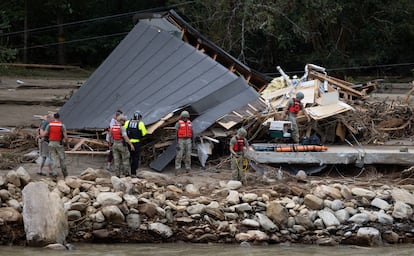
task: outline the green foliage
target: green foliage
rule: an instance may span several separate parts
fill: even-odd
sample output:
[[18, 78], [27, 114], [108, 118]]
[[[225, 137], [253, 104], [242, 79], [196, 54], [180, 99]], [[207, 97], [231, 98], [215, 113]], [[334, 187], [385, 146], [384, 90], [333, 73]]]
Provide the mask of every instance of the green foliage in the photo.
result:
[[[0, 40], [0, 62], [9, 62], [15, 59], [16, 58], [17, 50], [6, 47], [7, 43], [7, 40], [1, 40], [1, 37]], [[5, 11], [0, 11], [0, 35], [6, 30], [10, 27], [8, 18], [5, 13]]]
[[50, 69], [32, 68], [15, 67], [2, 65], [0, 67], [0, 76], [19, 77], [38, 77], [59, 78], [66, 77], [64, 78], [82, 79], [86, 79], [92, 74], [94, 70], [78, 69], [54, 70]]
[[16, 49], [12, 49], [6, 48], [0, 46], [0, 63], [5, 63], [13, 61], [16, 57], [17, 51]]
[[[56, 63], [58, 59], [58, 51], [63, 49], [68, 64], [95, 67], [101, 63], [133, 27], [132, 17], [134, 11], [149, 11], [155, 8], [177, 5], [175, 11], [181, 15], [196, 29], [207, 38], [249, 66], [261, 72], [276, 73], [275, 67], [279, 65], [286, 71], [301, 71], [306, 63], [312, 63], [329, 68], [371, 66], [399, 63], [411, 63], [414, 59], [414, 14], [414, 0], [367, 0], [363, 1], [331, 0], [219, 0], [212, 1], [200, 0], [131, 0], [113, 1], [91, 0], [13, 0], [0, 4], [0, 28], [6, 32], [23, 31], [25, 16], [30, 30], [28, 41], [28, 53], [29, 63]], [[18, 61], [23, 57], [23, 33], [4, 37], [0, 35], [0, 61], [11, 61], [16, 55], [16, 48]], [[411, 74], [412, 65], [403, 69], [392, 69], [393, 71]], [[376, 68], [371, 72], [386, 73], [388, 69]], [[60, 48], [57, 44], [59, 39], [65, 43]], [[352, 72], [368, 72], [361, 69]], [[27, 3], [27, 12], [25, 12], [25, 3]], [[66, 24], [59, 28], [58, 24]]]
[[[409, 0], [388, 1], [384, 0], [351, 1], [343, 0], [281, 0], [277, 1], [267, 0], [236, 0], [232, 1], [222, 0], [211, 1], [195, 0], [193, 5], [183, 5], [178, 11], [191, 18], [190, 23], [203, 34], [218, 45], [250, 66], [264, 72], [274, 72], [277, 65], [293, 70], [301, 69], [307, 63], [313, 63], [327, 67], [354, 67], [372, 65], [380, 65], [404, 62], [411, 62], [414, 58], [414, 48], [412, 44], [414, 37], [414, 2]], [[184, 1], [169, 1], [175, 3]]]

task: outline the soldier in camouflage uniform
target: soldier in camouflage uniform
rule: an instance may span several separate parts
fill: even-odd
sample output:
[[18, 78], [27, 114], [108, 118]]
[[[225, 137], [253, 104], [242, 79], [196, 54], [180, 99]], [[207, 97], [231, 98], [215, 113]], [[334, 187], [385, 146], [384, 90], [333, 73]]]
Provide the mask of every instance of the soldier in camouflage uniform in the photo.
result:
[[189, 118], [190, 116], [188, 111], [182, 111], [180, 116], [180, 120], [176, 123], [175, 127], [177, 132], [177, 149], [176, 154], [175, 165], [176, 173], [181, 167], [182, 161], [184, 157], [185, 168], [188, 173], [191, 169], [191, 162], [192, 140], [192, 126], [191, 122]]
[[109, 148], [113, 150], [114, 171], [119, 178], [122, 175], [128, 176], [130, 171], [130, 154], [127, 145], [128, 144], [133, 152], [135, 150], [134, 146], [130, 141], [127, 135], [126, 128], [125, 130], [124, 124], [127, 118], [123, 115], [119, 115], [117, 119], [118, 123], [113, 126], [110, 131], [109, 140]]
[[[282, 116], [282, 119], [285, 119], [287, 114], [287, 116], [289, 121], [291, 122], [292, 126], [292, 139], [294, 143], [299, 143], [300, 138], [299, 136], [299, 132], [297, 122], [297, 115], [301, 109], [302, 110], [303, 110], [304, 106], [302, 102], [300, 101], [304, 99], [304, 95], [302, 92], [298, 92], [295, 98], [289, 100], [287, 104], [283, 110]], [[303, 111], [303, 112], [306, 117], [308, 122], [310, 122], [310, 117], [306, 111]]]
[[244, 128], [240, 128], [237, 132], [237, 134], [231, 138], [229, 145], [229, 150], [231, 154], [231, 164], [232, 176], [232, 180], [236, 180], [241, 181], [245, 180], [246, 176], [245, 170], [243, 168], [244, 163], [243, 162], [244, 154], [246, 151], [248, 146], [249, 146], [248, 142], [246, 138], [247, 132]]

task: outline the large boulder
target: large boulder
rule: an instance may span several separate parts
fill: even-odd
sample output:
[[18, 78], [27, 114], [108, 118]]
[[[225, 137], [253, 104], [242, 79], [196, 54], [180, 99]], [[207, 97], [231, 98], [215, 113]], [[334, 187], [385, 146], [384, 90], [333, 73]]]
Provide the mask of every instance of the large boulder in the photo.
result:
[[42, 182], [33, 182], [26, 185], [22, 192], [23, 208], [23, 219], [27, 242], [29, 246], [43, 246], [55, 243], [64, 244], [68, 233], [68, 225], [66, 213], [65, 213], [62, 200], [57, 193], [49, 191], [47, 183]]
[[11, 207], [3, 207], [1, 208], [0, 209], [0, 219], [1, 219], [6, 222], [16, 222], [21, 223], [22, 217], [21, 215], [15, 208]]
[[272, 201], [268, 203], [266, 212], [266, 216], [268, 217], [276, 223], [279, 227], [284, 228], [287, 226], [287, 220], [289, 216], [289, 214], [286, 208], [282, 206], [279, 202], [275, 201]]

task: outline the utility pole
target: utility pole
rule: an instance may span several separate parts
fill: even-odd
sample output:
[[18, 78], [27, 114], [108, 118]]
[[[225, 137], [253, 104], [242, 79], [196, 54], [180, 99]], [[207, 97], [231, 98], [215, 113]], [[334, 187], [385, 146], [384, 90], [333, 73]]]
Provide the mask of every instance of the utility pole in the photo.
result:
[[28, 63], [27, 55], [27, 51], [28, 35], [28, 10], [27, 6], [28, 4], [28, 0], [25, 0], [24, 7], [24, 42], [23, 59], [23, 63]]
[[58, 11], [57, 22], [59, 26], [58, 29], [58, 43], [59, 41], [58, 48], [58, 64], [63, 65], [65, 64], [65, 46], [64, 41], [65, 43], [64, 30], [62, 25], [63, 23], [63, 18], [62, 11], [60, 8]]

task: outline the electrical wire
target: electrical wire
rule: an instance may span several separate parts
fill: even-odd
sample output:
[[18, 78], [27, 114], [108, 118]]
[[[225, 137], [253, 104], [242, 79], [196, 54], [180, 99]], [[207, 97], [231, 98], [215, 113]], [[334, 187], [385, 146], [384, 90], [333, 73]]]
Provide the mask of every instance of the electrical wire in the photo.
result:
[[[329, 68], [324, 69], [327, 71], [331, 71], [350, 70], [355, 70], [362, 69], [377, 68], [392, 67], [405, 66], [409, 66], [414, 65], [414, 62], [411, 62], [407, 63], [399, 63], [387, 64], [373, 65], [367, 66], [367, 65], [352, 67], [347, 67]], [[290, 74], [295, 74], [300, 73], [305, 71], [303, 70], [299, 70], [301, 71], [285, 71], [285, 73]], [[271, 76], [280, 75], [279, 71], [274, 73], [263, 73], [266, 75]]]
[[79, 42], [93, 40], [104, 38], [111, 37], [119, 36], [128, 34], [130, 32], [120, 32], [122, 33], [117, 33], [113, 34], [105, 35], [98, 36], [86, 38], [73, 40], [63, 42], [59, 42], [46, 44], [32, 46], [24, 48], [17, 48], [17, 50], [31, 49], [38, 48], [43, 48], [49, 46], [54, 46], [62, 44], [67, 44], [77, 42]]

